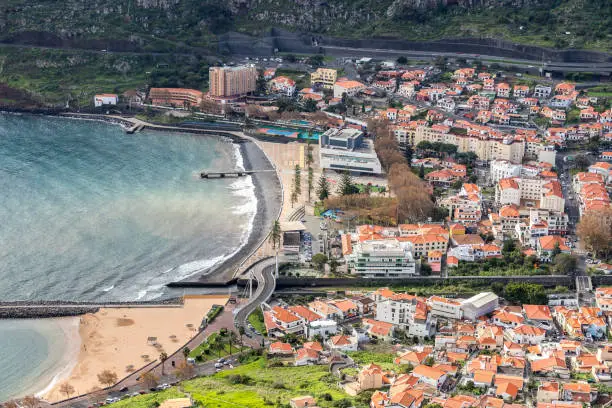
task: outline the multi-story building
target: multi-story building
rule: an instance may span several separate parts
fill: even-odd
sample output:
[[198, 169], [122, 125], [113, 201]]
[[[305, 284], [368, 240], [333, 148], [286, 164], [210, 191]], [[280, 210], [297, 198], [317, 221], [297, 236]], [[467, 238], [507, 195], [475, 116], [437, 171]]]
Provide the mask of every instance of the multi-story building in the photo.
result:
[[342, 80], [337, 82], [332, 86], [334, 93], [334, 98], [341, 98], [345, 94], [350, 97], [353, 97], [366, 88], [365, 85], [358, 81], [350, 80]]
[[408, 242], [403, 242], [393, 239], [375, 240], [371, 240], [358, 243], [352, 246], [352, 253], [347, 257], [349, 269], [354, 273], [361, 276], [371, 278], [399, 278], [407, 276], [416, 275], [417, 271], [416, 263], [413, 256], [412, 249], [412, 244]]
[[546, 85], [539, 84], [535, 86], [534, 90], [533, 95], [535, 98], [544, 99], [548, 98], [552, 92], [552, 88], [551, 87]]
[[496, 184], [495, 199], [496, 203], [500, 205], [507, 205], [509, 204], [519, 206], [523, 203], [528, 206], [560, 212], [564, 210], [565, 199], [564, 199], [560, 183], [556, 179], [550, 180], [542, 178], [515, 177], [511, 178], [502, 179]]
[[489, 180], [495, 183], [502, 179], [520, 176], [522, 167], [520, 164], [515, 164], [510, 162], [506, 160], [494, 160], [490, 162], [489, 170], [490, 174]]
[[151, 88], [149, 92], [149, 98], [153, 105], [163, 105], [170, 106], [172, 105], [180, 107], [187, 107], [198, 106], [202, 103], [203, 94], [201, 91], [192, 89], [176, 88]]
[[247, 66], [227, 67], [210, 67], [209, 72], [210, 94], [212, 98], [219, 99], [240, 97], [255, 91], [258, 74], [256, 67], [252, 65]]
[[430, 313], [435, 316], [446, 317], [444, 318], [455, 319], [460, 320], [462, 317], [461, 302], [457, 301], [458, 300], [449, 299], [437, 296], [432, 296], [426, 301], [430, 308]]
[[290, 78], [284, 76], [281, 76], [271, 79], [269, 83], [269, 88], [272, 93], [280, 94], [291, 97], [295, 93], [296, 89], [296, 85], [295, 81]]
[[319, 85], [326, 89], [333, 89], [337, 79], [337, 72], [335, 69], [323, 68], [318, 68], [316, 71], [310, 74], [311, 86]]
[[373, 146], [372, 142], [363, 138], [363, 132], [358, 130], [349, 128], [343, 129], [337, 129], [333, 128], [322, 134], [319, 140], [320, 144], [320, 148], [319, 152], [321, 168], [343, 171], [347, 170], [352, 172], [376, 174], [382, 173], [382, 168]]
[[406, 131], [406, 141], [414, 146], [418, 145], [421, 141], [438, 142], [455, 145], [460, 153], [466, 152], [470, 151], [476, 153], [481, 160], [507, 160], [514, 163], [521, 163], [525, 152], [525, 142], [508, 136], [505, 137], [499, 136], [492, 137], [484, 133], [480, 133], [476, 130], [463, 133], [459, 133], [444, 126], [432, 125], [434, 126], [421, 125]]

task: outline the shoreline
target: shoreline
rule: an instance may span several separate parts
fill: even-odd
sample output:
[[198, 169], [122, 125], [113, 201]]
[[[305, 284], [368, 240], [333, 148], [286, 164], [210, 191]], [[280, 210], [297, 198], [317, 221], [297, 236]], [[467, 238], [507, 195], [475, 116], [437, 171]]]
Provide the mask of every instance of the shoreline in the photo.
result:
[[[166, 292], [162, 297], [166, 296], [173, 297], [184, 291], [173, 288], [172, 283], [196, 282], [201, 285], [213, 287], [227, 287], [235, 282], [234, 276], [239, 267], [259, 248], [264, 244], [273, 221], [279, 218], [283, 205], [282, 181], [276, 171], [256, 173], [250, 175], [254, 188], [254, 193], [257, 204], [256, 212], [249, 227], [250, 233], [246, 240], [224, 259], [206, 270], [197, 271], [187, 277], [173, 280], [165, 284]], [[207, 129], [184, 128], [170, 125], [161, 127], [144, 121], [145, 125], [144, 130], [159, 131], [173, 133], [183, 133], [214, 138], [231, 140], [233, 145], [237, 146], [242, 159], [245, 170], [277, 170], [262, 148], [252, 137], [242, 132]], [[1, 111], [5, 114], [28, 114], [78, 120], [103, 122], [108, 124], [117, 125], [124, 129], [128, 125], [132, 124], [129, 119], [100, 114], [81, 114], [73, 112], [21, 112]]]
[[[157, 358], [160, 352], [165, 351], [170, 356], [198, 334], [198, 326], [213, 304], [225, 305], [229, 297], [220, 295], [187, 296], [183, 306], [178, 308], [103, 308], [96, 312], [80, 316], [76, 322], [78, 345], [72, 344], [67, 345], [67, 357], [73, 357], [70, 364], [54, 374], [51, 382], [46, 382], [47, 386], [36, 394], [50, 403], [66, 399], [59, 391], [60, 384], [64, 382], [70, 383], [75, 389], [75, 395], [85, 394], [100, 386], [96, 376], [101, 371], [107, 369], [115, 372], [120, 379], [130, 375]], [[153, 345], [149, 340], [152, 335], [155, 339]], [[144, 354], [148, 357], [143, 360]]]
[[[79, 355], [78, 351], [81, 347], [82, 341], [79, 331], [80, 322], [77, 316], [67, 318], [53, 318], [58, 322], [66, 340], [66, 349], [60, 362], [64, 363], [62, 368], [56, 373], [48, 384], [40, 391], [35, 392], [35, 396], [40, 398], [50, 391], [60, 383], [68, 378], [78, 363], [78, 359]], [[65, 319], [65, 323], [61, 322]], [[69, 325], [75, 327], [68, 327]]]

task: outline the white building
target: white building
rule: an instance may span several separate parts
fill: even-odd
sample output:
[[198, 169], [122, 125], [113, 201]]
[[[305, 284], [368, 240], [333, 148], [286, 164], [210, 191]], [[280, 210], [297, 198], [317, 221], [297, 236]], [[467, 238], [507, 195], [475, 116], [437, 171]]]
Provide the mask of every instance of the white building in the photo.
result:
[[306, 334], [309, 340], [318, 335], [323, 339], [327, 339], [328, 337], [336, 335], [338, 331], [337, 322], [333, 320], [317, 320], [307, 324], [306, 329]]
[[271, 92], [274, 93], [284, 95], [289, 97], [293, 96], [296, 90], [296, 84], [294, 80], [285, 76], [280, 76], [273, 79], [269, 82], [269, 87]]
[[538, 84], [539, 85], [536, 85], [534, 89], [533, 96], [537, 98], [542, 98], [544, 99], [549, 97], [552, 92], [552, 88], [550, 86]]
[[522, 166], [519, 164], [515, 164], [510, 162], [506, 160], [494, 160], [490, 162], [490, 180], [495, 183], [502, 179], [516, 177], [520, 176]]
[[360, 173], [382, 174], [382, 167], [374, 149], [372, 141], [363, 139], [363, 132], [350, 128], [345, 129], [330, 129], [320, 136], [319, 140], [320, 146], [319, 154], [321, 168], [342, 171], [348, 171]]
[[366, 89], [365, 85], [357, 81], [351, 80], [339, 80], [334, 84], [333, 89], [335, 98], [341, 98], [345, 94], [350, 97], [352, 97], [356, 95], [360, 92]]
[[461, 308], [463, 312], [463, 318], [465, 319], [474, 321], [481, 316], [491, 313], [499, 306], [499, 297], [491, 292], [483, 292], [463, 301], [461, 305]]
[[94, 106], [96, 107], [100, 107], [104, 105], [116, 105], [118, 101], [118, 95], [114, 94], [98, 94], [94, 96]]
[[451, 319], [455, 319], [459, 320], [462, 318], [463, 314], [461, 307], [461, 302], [457, 301], [458, 300], [449, 299], [437, 296], [431, 296], [427, 301], [427, 303], [430, 307], [430, 313], [435, 316], [438, 316]]
[[382, 240], [370, 240], [358, 243], [353, 246], [353, 252], [348, 258], [349, 269], [358, 275], [370, 278], [378, 278], [383, 277], [390, 278], [399, 278], [407, 276], [416, 275], [416, 263], [413, 257], [412, 250], [412, 244], [409, 242], [401, 242], [396, 239], [386, 239]]

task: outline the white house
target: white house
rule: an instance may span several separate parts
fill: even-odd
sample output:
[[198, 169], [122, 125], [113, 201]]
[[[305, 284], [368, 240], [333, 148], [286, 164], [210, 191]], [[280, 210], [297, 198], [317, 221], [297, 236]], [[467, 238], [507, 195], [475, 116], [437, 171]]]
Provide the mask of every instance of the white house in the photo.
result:
[[330, 338], [326, 343], [330, 350], [342, 351], [346, 352], [347, 351], [358, 351], [358, 342], [356, 338], [352, 336], [342, 335], [337, 335]]
[[424, 383], [433, 387], [439, 388], [443, 385], [447, 378], [447, 374], [440, 369], [432, 367], [425, 365], [419, 365], [414, 368], [411, 374], [419, 379], [420, 382]]
[[311, 339], [318, 335], [324, 339], [337, 334], [338, 330], [337, 326], [337, 322], [333, 320], [319, 320], [308, 323], [306, 327], [306, 333], [308, 338]]
[[100, 107], [106, 105], [116, 105], [118, 101], [118, 95], [114, 94], [98, 94], [94, 96], [94, 106], [96, 107]]

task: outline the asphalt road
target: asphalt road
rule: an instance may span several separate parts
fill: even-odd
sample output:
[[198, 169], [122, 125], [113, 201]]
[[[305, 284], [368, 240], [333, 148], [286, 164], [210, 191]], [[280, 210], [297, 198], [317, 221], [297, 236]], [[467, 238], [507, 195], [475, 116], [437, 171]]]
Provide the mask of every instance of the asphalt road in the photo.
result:
[[257, 287], [252, 297], [247, 304], [246, 304], [235, 313], [234, 318], [235, 327], [243, 327], [247, 328], [247, 319], [250, 314], [257, 309], [260, 305], [268, 300], [274, 291], [276, 285], [276, 281], [274, 276], [275, 264], [275, 258], [271, 257], [272, 258], [267, 258], [252, 266], [252, 272], [254, 277], [257, 282]]

